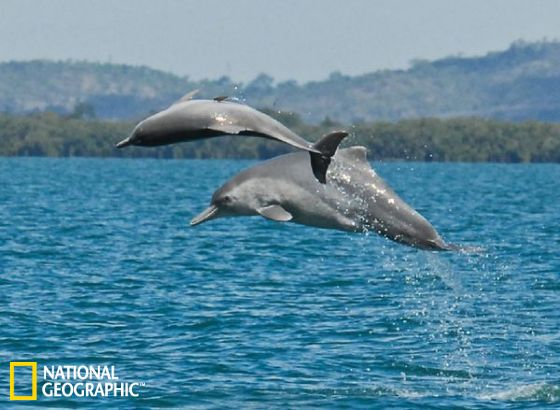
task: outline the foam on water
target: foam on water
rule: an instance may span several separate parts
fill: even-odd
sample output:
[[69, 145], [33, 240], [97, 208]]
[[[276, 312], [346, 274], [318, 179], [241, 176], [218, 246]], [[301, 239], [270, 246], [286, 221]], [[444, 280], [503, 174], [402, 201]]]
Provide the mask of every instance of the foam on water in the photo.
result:
[[501, 401], [535, 401], [551, 403], [556, 403], [560, 402], [560, 386], [544, 383], [536, 383], [534, 384], [514, 386], [504, 390], [488, 392], [479, 394], [478, 398], [482, 400]]

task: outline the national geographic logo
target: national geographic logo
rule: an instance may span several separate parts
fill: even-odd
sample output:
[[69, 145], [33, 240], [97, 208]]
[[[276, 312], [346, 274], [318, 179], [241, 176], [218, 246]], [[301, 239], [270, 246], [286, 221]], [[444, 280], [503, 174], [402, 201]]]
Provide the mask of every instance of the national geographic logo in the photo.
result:
[[140, 382], [125, 382], [120, 380], [115, 370], [115, 366], [69, 365], [46, 365], [39, 368], [37, 362], [10, 362], [10, 400], [37, 400], [38, 394], [38, 374], [42, 377], [41, 381], [40, 396], [45, 398], [98, 397], [139, 397], [139, 390], [146, 385]]
[[[10, 362], [10, 400], [37, 400], [37, 362]], [[16, 395], [16, 379], [15, 375], [17, 370], [24, 371], [25, 373], [29, 373], [29, 369], [31, 369], [31, 375], [30, 379], [27, 384], [19, 379], [25, 378], [27, 377], [18, 377], [18, 392], [21, 385], [26, 386], [31, 386], [31, 394], [25, 395]]]

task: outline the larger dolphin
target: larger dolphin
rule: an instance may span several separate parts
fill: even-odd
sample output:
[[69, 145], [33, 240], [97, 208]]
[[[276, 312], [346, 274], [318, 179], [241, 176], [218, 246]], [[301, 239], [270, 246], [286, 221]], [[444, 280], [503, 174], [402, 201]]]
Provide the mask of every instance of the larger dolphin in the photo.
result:
[[196, 91], [192, 91], [168, 108], [145, 119], [136, 126], [129, 137], [115, 145], [119, 148], [131, 145], [148, 146], [156, 146], [226, 135], [237, 135], [262, 137], [279, 141], [309, 152], [311, 156], [311, 167], [315, 176], [321, 183], [325, 183], [325, 177], [330, 160], [341, 140], [345, 135], [339, 134], [333, 135], [329, 143], [324, 143], [320, 146], [311, 143], [296, 134], [279, 122], [271, 117], [246, 105], [228, 101], [223, 97], [219, 97], [213, 100], [196, 100], [192, 99]]
[[373, 231], [393, 241], [423, 249], [434, 250], [460, 250], [458, 246], [447, 244], [427, 220], [399, 197], [370, 166], [367, 160], [365, 147], [358, 146], [338, 150], [328, 171], [328, 184], [322, 185], [315, 180], [308, 166], [306, 155], [300, 152], [280, 156], [245, 170], [233, 177], [214, 193], [209, 207], [190, 222], [193, 226], [218, 217], [259, 215], [272, 220], [282, 222], [291, 222], [318, 227], [356, 232]]

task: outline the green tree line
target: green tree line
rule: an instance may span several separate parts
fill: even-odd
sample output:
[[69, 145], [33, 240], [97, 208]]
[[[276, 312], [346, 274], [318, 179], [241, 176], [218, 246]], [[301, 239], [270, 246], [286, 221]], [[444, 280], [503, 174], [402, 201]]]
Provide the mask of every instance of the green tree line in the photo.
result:
[[[305, 124], [298, 115], [265, 110], [304, 138], [313, 141], [331, 131], [341, 129], [349, 131], [350, 136], [343, 142], [343, 146], [363, 145], [368, 148], [370, 159], [425, 161], [508, 162], [560, 162], [560, 124], [531, 121], [518, 123], [476, 118], [462, 118], [440, 119], [430, 118], [403, 120], [396, 122], [367, 122], [350, 126], [325, 119], [320, 125]], [[260, 138], [227, 136], [161, 147], [128, 147], [121, 150], [114, 148], [114, 144], [127, 136], [133, 128], [134, 123], [97, 120], [86, 113], [63, 116], [50, 112], [45, 112], [25, 116], [0, 114], [0, 156], [37, 156], [66, 157], [77, 156], [102, 157], [202, 158], [234, 158], [263, 159], [291, 151], [287, 145]]]

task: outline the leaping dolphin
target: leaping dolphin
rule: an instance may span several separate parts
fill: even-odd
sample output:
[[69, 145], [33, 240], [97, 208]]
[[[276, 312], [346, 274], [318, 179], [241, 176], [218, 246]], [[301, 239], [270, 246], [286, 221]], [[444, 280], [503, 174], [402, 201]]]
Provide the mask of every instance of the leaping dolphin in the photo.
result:
[[319, 182], [325, 183], [325, 177], [331, 158], [342, 139], [347, 135], [342, 133], [332, 134], [329, 140], [319, 145], [313, 144], [302, 138], [273, 118], [261, 112], [246, 105], [229, 101], [224, 97], [218, 97], [213, 100], [193, 100], [196, 90], [189, 93], [168, 108], [145, 119], [136, 126], [129, 137], [118, 143], [116, 147], [120, 148], [131, 145], [146, 146], [156, 146], [226, 135], [256, 136], [280, 141], [302, 150], [308, 151], [311, 157], [311, 166], [314, 174]]
[[365, 147], [357, 146], [337, 151], [327, 174], [328, 184], [324, 185], [317, 183], [308, 166], [306, 155], [300, 152], [279, 156], [245, 170], [233, 177], [213, 194], [210, 206], [191, 221], [192, 226], [217, 218], [229, 216], [246, 216], [259, 215], [278, 222], [290, 222], [324, 228], [355, 232], [373, 231], [396, 242], [427, 250], [460, 250], [464, 248], [446, 243], [427, 220], [399, 197], [370, 166], [367, 160]]

